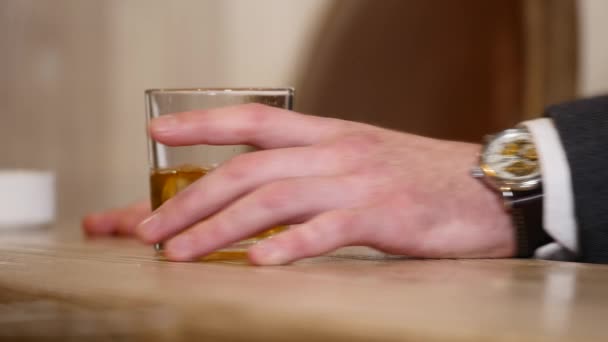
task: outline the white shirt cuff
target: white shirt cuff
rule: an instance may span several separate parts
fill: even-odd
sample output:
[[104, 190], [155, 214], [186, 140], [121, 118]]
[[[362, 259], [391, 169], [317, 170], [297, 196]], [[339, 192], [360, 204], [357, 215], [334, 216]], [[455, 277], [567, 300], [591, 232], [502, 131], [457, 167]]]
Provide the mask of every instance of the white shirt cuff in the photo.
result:
[[[554, 259], [557, 254], [575, 256], [579, 249], [578, 245], [577, 226], [575, 215], [572, 185], [569, 165], [560, 139], [551, 119], [543, 118], [522, 122], [531, 133], [538, 153], [541, 171], [543, 188], [543, 224], [545, 230], [559, 245], [551, 244], [540, 247], [534, 255], [541, 258]], [[561, 248], [565, 248], [565, 251], [557, 251]]]

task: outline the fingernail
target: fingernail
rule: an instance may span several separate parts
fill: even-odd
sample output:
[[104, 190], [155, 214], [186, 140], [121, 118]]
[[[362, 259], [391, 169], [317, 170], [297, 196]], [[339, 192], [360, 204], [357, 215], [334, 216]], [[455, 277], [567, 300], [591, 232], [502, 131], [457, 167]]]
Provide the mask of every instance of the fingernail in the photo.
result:
[[158, 133], [163, 133], [174, 130], [178, 125], [178, 121], [175, 115], [164, 115], [159, 117], [152, 120], [150, 124], [150, 128], [153, 132]]
[[159, 229], [160, 225], [160, 218], [158, 214], [153, 214], [140, 223], [136, 228], [135, 231], [137, 235], [145, 240], [152, 235], [151, 233]]

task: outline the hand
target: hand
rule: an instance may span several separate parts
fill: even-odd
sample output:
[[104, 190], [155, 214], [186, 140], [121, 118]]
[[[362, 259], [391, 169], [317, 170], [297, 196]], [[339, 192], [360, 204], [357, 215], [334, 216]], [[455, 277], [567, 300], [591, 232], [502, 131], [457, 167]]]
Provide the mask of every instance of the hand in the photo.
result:
[[150, 200], [144, 200], [123, 208], [118, 208], [99, 213], [95, 213], [85, 216], [82, 222], [82, 226], [85, 233], [90, 236], [107, 235], [129, 236], [133, 235], [135, 227], [144, 219], [150, 215]]
[[319, 255], [346, 245], [368, 245], [390, 253], [433, 258], [509, 257], [514, 254], [514, 234], [510, 219], [498, 196], [469, 174], [469, 170], [476, 162], [479, 145], [444, 141], [406, 134], [359, 123], [303, 115], [262, 105], [253, 104], [241, 106], [176, 114], [154, 120], [149, 127], [153, 138], [166, 145], [216, 144], [248, 144], [257, 146], [263, 150], [241, 155], [227, 162], [168, 201], [136, 228], [136, 233], [146, 243], [155, 243], [168, 239], [164, 249], [169, 259], [179, 261], [192, 260], [276, 225], [289, 224], [291, 229], [250, 248], [249, 257], [254, 264], [283, 264], [305, 257]]

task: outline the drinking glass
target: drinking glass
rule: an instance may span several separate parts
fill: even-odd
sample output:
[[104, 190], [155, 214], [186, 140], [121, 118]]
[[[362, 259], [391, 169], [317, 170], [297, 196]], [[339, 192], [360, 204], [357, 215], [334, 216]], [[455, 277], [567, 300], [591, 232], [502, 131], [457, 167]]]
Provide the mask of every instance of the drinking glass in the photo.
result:
[[[254, 151], [253, 147], [245, 145], [221, 145], [167, 146], [155, 141], [148, 136], [148, 143], [150, 174], [150, 193], [152, 210], [156, 209], [169, 199], [198, 179], [202, 177], [224, 162], [240, 154]], [[150, 89], [145, 91], [147, 124], [153, 118], [172, 113], [196, 110], [201, 110], [250, 103], [260, 103], [281, 108], [292, 109], [293, 104], [294, 92], [293, 88], [198, 88], [196, 89]], [[278, 226], [267, 230], [215, 253], [209, 259], [240, 258], [245, 256], [247, 247], [256, 242], [282, 231], [284, 227]], [[156, 251], [162, 251], [162, 243], [155, 245]]]

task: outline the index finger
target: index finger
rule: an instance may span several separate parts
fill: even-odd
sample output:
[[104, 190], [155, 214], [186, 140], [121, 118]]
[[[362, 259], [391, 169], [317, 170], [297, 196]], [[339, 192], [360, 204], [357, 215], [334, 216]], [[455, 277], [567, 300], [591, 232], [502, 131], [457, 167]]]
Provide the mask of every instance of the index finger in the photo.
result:
[[288, 110], [255, 103], [205, 110], [201, 110], [164, 115], [151, 121], [148, 129], [152, 138], [163, 144], [171, 146], [179, 146], [200, 144], [219, 145], [230, 145], [245, 144], [267, 149], [273, 148], [292, 147], [311, 145], [335, 135], [339, 132], [356, 124], [351, 122], [330, 118], [326, 118], [296, 113]]

